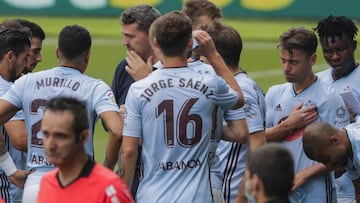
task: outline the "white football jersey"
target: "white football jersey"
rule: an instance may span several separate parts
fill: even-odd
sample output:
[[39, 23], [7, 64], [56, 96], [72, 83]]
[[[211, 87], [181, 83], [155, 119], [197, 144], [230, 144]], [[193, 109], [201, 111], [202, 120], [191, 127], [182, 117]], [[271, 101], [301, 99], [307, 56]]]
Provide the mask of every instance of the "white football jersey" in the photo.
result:
[[123, 136], [142, 138], [142, 156], [144, 176], [139, 185], [136, 198], [137, 202], [212, 202], [208, 157], [209, 143], [212, 133], [212, 116], [216, 106], [225, 109], [231, 108], [238, 99], [237, 94], [229, 88], [223, 79], [213, 74], [203, 74], [186, 67], [182, 68], [162, 68], [151, 73], [148, 77], [132, 84], [125, 102], [127, 114], [126, 113]]
[[86, 152], [89, 156], [94, 157], [93, 140], [93, 134], [94, 126], [100, 114], [106, 111], [114, 111], [119, 112], [119, 109], [114, 100], [113, 93], [109, 86], [102, 81], [85, 75], [76, 69], [65, 67], [55, 67], [53, 69], [27, 74], [16, 80], [7, 93], [0, 98], [8, 101], [24, 111], [27, 131], [28, 135], [28, 143], [27, 166], [30, 168], [53, 168], [54, 166], [47, 161], [43, 145], [43, 135], [41, 129], [41, 122], [47, 101], [57, 96], [64, 96], [73, 97], [86, 102], [88, 110], [89, 122], [89, 134], [91, 135], [85, 147]]
[[[334, 89], [325, 82], [318, 78], [313, 84], [299, 94], [295, 94], [292, 83], [286, 83], [270, 87], [265, 97], [266, 103], [266, 127], [271, 127], [275, 126], [287, 118], [293, 108], [297, 105], [302, 102], [305, 106], [314, 105], [317, 107], [318, 115], [317, 121], [323, 121], [338, 127], [343, 127], [349, 124], [349, 120], [350, 116], [341, 97], [336, 93]], [[328, 175], [311, 179], [301, 187], [305, 194], [304, 202], [325, 202], [335, 196], [330, 192], [335, 192], [333, 189], [332, 177]], [[290, 151], [294, 159], [295, 168], [295, 172], [298, 172], [317, 163], [307, 157], [303, 150], [302, 143], [302, 136], [304, 129], [297, 129], [285, 137], [281, 143]]]

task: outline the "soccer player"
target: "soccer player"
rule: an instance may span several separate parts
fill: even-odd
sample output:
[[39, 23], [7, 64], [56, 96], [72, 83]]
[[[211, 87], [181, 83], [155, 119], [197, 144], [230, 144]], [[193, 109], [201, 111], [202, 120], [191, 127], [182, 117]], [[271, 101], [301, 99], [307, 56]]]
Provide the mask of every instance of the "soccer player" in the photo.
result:
[[28, 20], [24, 19], [16, 19], [16, 21], [20, 23], [23, 27], [28, 28], [31, 32], [31, 44], [30, 55], [28, 61], [28, 63], [23, 73], [28, 73], [33, 71], [36, 67], [39, 62], [41, 62], [42, 58], [41, 53], [42, 48], [42, 44], [46, 37], [45, 33], [41, 27], [37, 24]]
[[73, 98], [61, 97], [57, 97], [48, 101], [41, 124], [41, 129], [43, 133], [43, 143], [46, 154], [47, 160], [58, 167], [42, 177], [37, 203], [60, 202], [69, 202], [110, 203], [118, 202], [125, 203], [131, 203], [133, 200], [127, 187], [119, 177], [111, 171], [103, 166], [97, 163], [87, 154], [85, 149], [87, 141], [90, 137], [89, 130], [89, 124], [86, 103]]
[[[88, 109], [88, 118], [90, 123], [89, 130], [89, 134], [93, 137], [93, 129], [98, 117], [100, 117], [105, 125], [109, 134], [109, 138], [106, 150], [105, 165], [112, 170], [116, 163], [121, 143], [121, 129], [118, 124], [120, 123], [119, 107], [115, 104], [113, 93], [108, 85], [100, 80], [92, 78], [83, 74], [87, 67], [90, 58], [91, 37], [89, 32], [83, 27], [76, 25], [64, 27], [59, 35], [58, 47], [55, 51], [59, 61], [59, 66], [48, 70], [38, 72], [31, 74], [27, 74], [16, 80], [7, 93], [0, 98], [0, 123], [4, 123], [20, 109], [24, 111], [28, 136], [28, 151], [27, 166], [36, 171], [28, 176], [26, 180], [23, 197], [23, 202], [36, 202], [40, 180], [44, 173], [54, 168], [54, 165], [47, 160], [43, 147], [43, 136], [40, 130], [44, 107], [47, 101], [52, 98], [60, 95], [78, 98], [81, 100], [86, 101]], [[87, 140], [86, 148], [86, 152], [92, 159], [94, 158], [93, 143], [93, 138]]]
[[183, 5], [182, 10], [188, 16], [189, 16], [192, 21], [193, 29], [200, 29], [200, 27], [207, 28], [212, 28], [214, 25], [214, 23], [219, 23], [222, 16], [221, 11], [221, 9], [217, 7], [214, 3], [210, 1], [198, 0], [186, 0]]
[[[244, 108], [240, 108], [235, 110], [225, 110], [221, 108], [216, 108], [216, 113], [214, 110], [213, 116], [212, 137], [211, 135], [209, 150], [210, 176], [213, 198], [215, 203], [221, 203], [225, 202], [222, 190], [223, 173], [221, 163], [216, 151], [219, 143], [221, 139], [229, 140], [234, 142], [243, 143], [247, 142], [249, 133], [245, 115]], [[198, 58], [188, 63], [188, 67], [197, 72], [203, 74], [216, 74], [212, 66], [204, 63]], [[216, 47], [222, 58], [224, 53], [223, 53], [218, 44], [219, 37], [216, 35], [221, 35], [220, 32], [226, 30], [224, 26], [219, 23], [214, 24], [215, 29], [211, 29], [207, 30], [212, 38], [213, 37]], [[228, 64], [228, 58], [223, 58], [227, 66]], [[197, 48], [191, 52], [198, 52], [195, 54], [200, 54]], [[227, 123], [224, 126], [224, 121]]]
[[[223, 172], [221, 168], [221, 162], [216, 152], [218, 144], [221, 139], [225, 139], [237, 142], [243, 143], [247, 142], [248, 134], [248, 128], [246, 123], [244, 109], [242, 108], [229, 112], [218, 107], [218, 112], [213, 114], [214, 118], [214, 126], [212, 139], [210, 140], [209, 155], [211, 184], [214, 203], [221, 203], [225, 202], [222, 190]], [[222, 24], [220, 24], [221, 10], [213, 3], [209, 1], [197, 0], [187, 0], [183, 5], [182, 11], [192, 20], [192, 26], [193, 30], [203, 30], [210, 31], [215, 43], [217, 45], [221, 39], [213, 38], [220, 34], [221, 36]], [[201, 73], [215, 73], [211, 66], [207, 66], [202, 63], [208, 61], [201, 55], [195, 44], [189, 55], [188, 64], [189, 68]], [[223, 126], [224, 118], [227, 125]], [[224, 57], [225, 63], [229, 62]], [[223, 51], [219, 53], [221, 55], [223, 55]]]
[[330, 169], [344, 168], [351, 179], [355, 189], [356, 199], [351, 201], [342, 199], [338, 202], [360, 202], [360, 150], [359, 146], [360, 130], [360, 124], [358, 123], [351, 124], [343, 128], [337, 128], [325, 122], [317, 122], [306, 127], [303, 136], [303, 144], [306, 155], [310, 158], [326, 165]]
[[286, 148], [276, 143], [270, 143], [262, 146], [249, 153], [246, 169], [247, 170], [245, 180], [246, 178], [245, 188], [249, 203], [255, 202], [260, 203], [290, 203], [288, 196], [291, 191], [293, 181], [295, 177], [294, 172], [294, 162], [291, 154]]
[[[29, 55], [30, 43], [29, 37], [28, 33], [23, 32], [15, 29], [5, 28], [1, 28], [0, 32], [0, 95], [4, 95], [10, 87], [12, 83], [19, 77], [20, 77], [22, 72], [25, 68], [28, 61], [27, 59]], [[21, 202], [22, 196], [22, 189], [11, 183], [7, 176], [12, 174], [6, 174], [1, 167], [0, 178], [0, 194], [3, 199], [8, 203], [13, 202]], [[7, 151], [9, 151], [8, 155], [9, 155], [13, 158], [17, 168], [21, 169], [25, 169], [26, 162], [26, 158], [24, 154], [15, 147], [20, 147], [14, 142], [10, 141], [8, 134], [9, 126], [1, 126], [1, 136], [4, 136]], [[26, 139], [21, 141], [25, 141], [22, 144], [26, 144]], [[11, 26], [8, 23], [7, 26]], [[25, 125], [24, 123], [21, 125]]]
[[[281, 65], [287, 83], [276, 85], [270, 87], [265, 97], [266, 103], [266, 127], [269, 128], [279, 125], [290, 116], [294, 107], [301, 105], [305, 107], [312, 106], [317, 109], [318, 116], [316, 120], [324, 121], [340, 127], [348, 124], [350, 116], [343, 101], [334, 89], [315, 75], [312, 68], [316, 61], [316, 57], [317, 39], [315, 33], [302, 27], [296, 27], [288, 30], [281, 35], [279, 45]], [[288, 148], [293, 156], [295, 164], [295, 170], [296, 174], [293, 189], [295, 192], [293, 197], [300, 197], [305, 202], [335, 202], [335, 193], [332, 182], [332, 178], [325, 166], [306, 157], [303, 150], [301, 138], [302, 138], [303, 128], [299, 128], [284, 135], [280, 134], [266, 134], [267, 141], [278, 141]]]
[[[328, 16], [318, 22], [317, 26], [315, 29], [319, 36], [324, 58], [330, 67], [323, 71], [317, 73], [318, 77], [327, 82], [331, 85], [340, 93], [344, 91], [350, 91], [360, 102], [360, 85], [358, 81], [360, 77], [360, 71], [359, 64], [355, 60], [355, 51], [357, 47], [357, 43], [355, 36], [357, 35], [358, 29], [355, 24], [354, 21], [344, 16]], [[348, 201], [352, 200], [355, 203], [355, 193], [351, 179], [348, 173], [346, 173], [335, 179], [336, 182], [337, 196], [339, 202]]]
[[[210, 36], [205, 31], [198, 31], [193, 34], [200, 45], [199, 49], [209, 58], [215, 70], [222, 78], [212, 74], [202, 74], [187, 67], [187, 53], [192, 47], [192, 26], [191, 21], [183, 12], [175, 11], [160, 17], [151, 25], [150, 36], [155, 54], [161, 53], [163, 60], [163, 68], [153, 72], [144, 79], [133, 83], [129, 90], [125, 103], [126, 113], [123, 136], [122, 155], [122, 174], [126, 183], [130, 184], [133, 176], [135, 163], [138, 153], [137, 149], [141, 138], [142, 146], [142, 159], [144, 170], [144, 175], [137, 192], [136, 202], [212, 202], [211, 187], [209, 179], [208, 152], [212, 126], [212, 114], [217, 104], [224, 109], [241, 107], [243, 103], [243, 97], [239, 87], [216, 50]], [[234, 89], [229, 89], [228, 85]]]
[[[243, 127], [248, 128], [249, 138], [242, 143], [236, 142], [232, 142], [221, 140], [217, 148], [216, 153], [219, 157], [221, 165], [220, 171], [223, 175], [221, 187], [224, 196], [225, 202], [234, 202], [238, 192], [239, 186], [244, 176], [246, 159], [249, 150], [257, 148], [265, 143], [265, 128], [264, 124], [265, 120], [265, 102], [264, 95], [258, 86], [246, 73], [243, 69], [239, 67], [240, 57], [242, 49], [242, 41], [238, 32], [233, 28], [229, 26], [218, 24], [216, 24], [213, 32], [208, 33], [213, 37], [217, 50], [223, 58], [227, 66], [241, 88], [245, 99], [245, 104], [241, 109], [235, 110], [229, 110], [225, 111], [224, 119], [230, 124], [227, 125], [232, 126], [241, 121], [241, 115], [242, 113], [246, 119], [244, 122], [248, 124]], [[226, 125], [224, 128], [226, 134], [226, 130], [230, 128]], [[242, 134], [236, 133], [238, 136]]]

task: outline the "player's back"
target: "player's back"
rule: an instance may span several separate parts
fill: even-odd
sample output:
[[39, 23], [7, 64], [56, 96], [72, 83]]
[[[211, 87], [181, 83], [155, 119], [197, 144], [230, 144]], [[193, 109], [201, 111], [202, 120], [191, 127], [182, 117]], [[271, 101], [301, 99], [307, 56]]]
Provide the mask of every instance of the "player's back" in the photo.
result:
[[[65, 96], [74, 97], [86, 102], [89, 115], [90, 128], [89, 126], [90, 134], [92, 135], [95, 122], [98, 114], [108, 110], [117, 110], [118, 108], [113, 99], [113, 95], [110, 87], [100, 80], [95, 79], [85, 75], [76, 69], [64, 67], [56, 67], [49, 70], [28, 74], [18, 79], [6, 94], [2, 98], [12, 103], [18, 107], [23, 109], [25, 114], [26, 126], [29, 137], [28, 142], [28, 167], [34, 167], [43, 166], [52, 168], [51, 164], [47, 162], [43, 149], [42, 138], [42, 134], [40, 130], [40, 125], [44, 110], [47, 100], [57, 96]], [[93, 139], [89, 139], [85, 149], [88, 155], [93, 156]]]
[[188, 68], [164, 68], [153, 72], [146, 79], [138, 81], [131, 86], [125, 103], [127, 112], [124, 131], [124, 135], [142, 135], [142, 158], [144, 169], [144, 178], [140, 183], [137, 195], [137, 202], [212, 202], [208, 166], [208, 149], [212, 126], [212, 114], [217, 104], [229, 109], [237, 99], [234, 93], [229, 93], [229, 89], [223, 80], [216, 76], [201, 74]]

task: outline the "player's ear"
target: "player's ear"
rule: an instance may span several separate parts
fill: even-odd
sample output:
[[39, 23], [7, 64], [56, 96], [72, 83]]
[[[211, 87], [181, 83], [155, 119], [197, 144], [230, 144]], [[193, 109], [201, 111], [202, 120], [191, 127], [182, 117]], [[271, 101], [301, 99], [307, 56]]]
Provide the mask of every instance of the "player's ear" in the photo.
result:
[[88, 63], [90, 58], [90, 50], [88, 50], [87, 52], [86, 50], [85, 57], [85, 62]]
[[253, 179], [252, 184], [253, 182], [253, 188], [255, 192], [258, 192], [259, 191], [261, 186], [262, 186], [262, 182], [259, 176], [255, 174], [252, 176], [254, 176]]
[[59, 58], [59, 48], [56, 48], [56, 56], [58, 60]]
[[79, 139], [81, 143], [85, 144], [87, 141], [89, 135], [89, 131], [90, 130], [86, 129], [82, 131], [79, 137], [81, 139]]
[[353, 40], [353, 50], [355, 51], [357, 48], [357, 40]]
[[158, 42], [156, 38], [154, 38], [153, 41], [154, 47], [159, 48], [160, 48]]
[[16, 58], [15, 53], [11, 50], [9, 50], [5, 55], [9, 61], [14, 61]]
[[330, 143], [333, 144], [339, 144], [340, 142], [339, 137], [338, 136], [334, 134], [335, 135], [331, 135], [329, 138]]
[[311, 65], [315, 65], [317, 58], [317, 57], [316, 53], [313, 53], [310, 57], [310, 61]]

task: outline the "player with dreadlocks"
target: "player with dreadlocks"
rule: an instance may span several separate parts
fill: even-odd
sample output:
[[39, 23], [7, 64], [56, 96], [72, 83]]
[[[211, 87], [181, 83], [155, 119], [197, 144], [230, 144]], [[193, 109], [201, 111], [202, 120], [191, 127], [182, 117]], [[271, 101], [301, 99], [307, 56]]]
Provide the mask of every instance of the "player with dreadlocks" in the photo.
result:
[[[344, 16], [331, 16], [331, 15], [326, 18], [319, 21], [317, 27], [313, 29], [318, 33], [319, 36], [324, 58], [330, 67], [326, 70], [319, 72], [318, 77], [328, 82], [340, 93], [345, 91], [352, 94], [360, 101], [360, 84], [358, 81], [360, 77], [360, 71], [359, 64], [355, 60], [355, 51], [357, 47], [357, 42], [354, 37], [357, 35], [358, 29], [355, 24], [354, 21]], [[345, 171], [336, 171], [336, 187], [338, 202], [356, 202], [354, 188], [348, 173], [341, 174]], [[349, 106], [348, 107], [350, 112], [355, 116], [353, 121], [357, 120], [358, 116], [360, 112], [357, 112]]]

